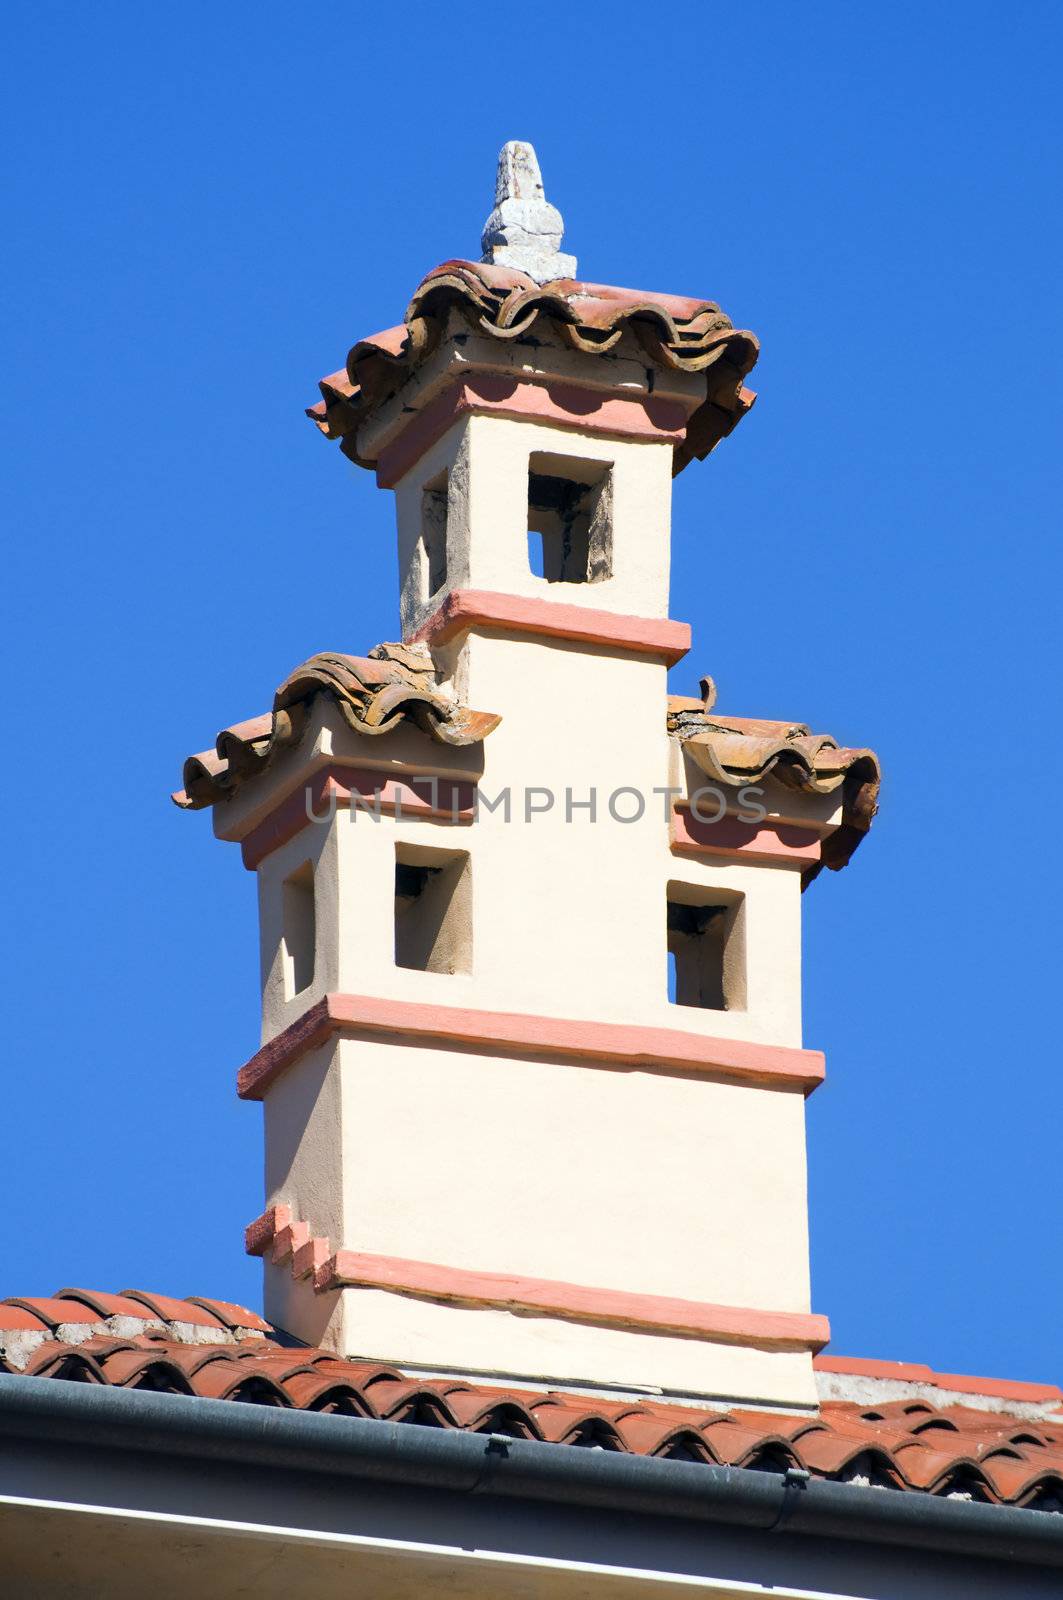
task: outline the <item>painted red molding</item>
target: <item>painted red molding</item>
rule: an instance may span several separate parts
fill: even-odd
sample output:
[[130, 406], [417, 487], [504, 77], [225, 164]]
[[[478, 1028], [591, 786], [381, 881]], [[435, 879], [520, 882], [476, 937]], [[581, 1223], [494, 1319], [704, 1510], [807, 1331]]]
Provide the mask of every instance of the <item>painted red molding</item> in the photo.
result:
[[426, 451], [463, 415], [474, 412], [540, 420], [549, 424], [626, 439], [659, 441], [674, 446], [684, 440], [689, 413], [681, 402], [656, 396], [621, 396], [605, 391], [563, 382], [541, 382], [482, 372], [458, 379], [425, 405], [379, 453], [376, 470], [378, 486], [392, 489]]
[[822, 1052], [782, 1046], [708, 1037], [683, 1030], [479, 1010], [420, 1002], [345, 994], [327, 994], [257, 1052], [238, 1072], [238, 1092], [244, 1099], [260, 1099], [281, 1074], [303, 1055], [340, 1031], [433, 1039], [626, 1068], [690, 1071], [740, 1082], [812, 1093], [825, 1076]]
[[770, 820], [748, 824], [728, 815], [715, 822], [707, 822], [696, 817], [688, 807], [679, 802], [673, 812], [671, 827], [671, 849], [679, 853], [706, 855], [741, 855], [743, 859], [764, 861], [773, 864], [788, 861], [803, 867], [819, 862], [822, 851], [820, 835], [807, 829]]
[[326, 766], [302, 781], [261, 820], [242, 841], [242, 859], [246, 868], [254, 870], [266, 856], [293, 838], [316, 818], [327, 817], [331, 807], [350, 808], [359, 804], [371, 809], [379, 803], [380, 814], [419, 817], [469, 825], [475, 818], [475, 784], [426, 775], [392, 776], [385, 772], [356, 768], [338, 763]]
[[245, 1252], [251, 1255], [261, 1255], [279, 1233], [291, 1223], [292, 1217], [290, 1207], [284, 1204], [279, 1204], [270, 1207], [245, 1228]]
[[1063, 1391], [1055, 1385], [979, 1377], [938, 1372], [925, 1365], [863, 1358], [850, 1358], [831, 1355], [817, 1357], [814, 1364], [817, 1370], [844, 1375], [892, 1380], [904, 1383], [920, 1384], [958, 1393], [966, 1393], [1022, 1402], [1034, 1403], [1063, 1400]]
[[290, 1260], [292, 1276], [297, 1279], [311, 1277], [315, 1282], [329, 1261], [332, 1254], [328, 1238], [312, 1236], [309, 1225], [305, 1221], [293, 1220], [290, 1206], [279, 1204], [267, 1209], [265, 1213], [251, 1223], [245, 1230], [245, 1249], [247, 1254], [267, 1257], [274, 1265]]
[[691, 1337], [774, 1350], [819, 1350], [829, 1340], [829, 1322], [817, 1315], [738, 1308], [526, 1277], [488, 1273], [340, 1249], [326, 1264], [324, 1287], [369, 1287], [461, 1305], [535, 1312], [569, 1321]]
[[300, 1246], [291, 1252], [291, 1269], [293, 1277], [299, 1279], [309, 1277], [316, 1291], [318, 1287], [318, 1281], [323, 1275], [327, 1276], [331, 1256], [329, 1240], [325, 1238], [310, 1237]]
[[[314, 1292], [322, 1293], [346, 1287], [370, 1288], [477, 1309], [506, 1309], [595, 1325], [781, 1351], [820, 1350], [830, 1338], [829, 1321], [821, 1315], [734, 1307], [521, 1276], [493, 1273], [341, 1249], [330, 1255], [327, 1239], [313, 1239], [291, 1260], [294, 1275], [307, 1276], [307, 1266], [299, 1257], [313, 1251], [318, 1264], [313, 1277]], [[273, 1217], [291, 1216], [288, 1206], [273, 1207], [247, 1228], [248, 1253], [263, 1255], [269, 1249]], [[272, 1260], [283, 1260], [285, 1253], [274, 1250]]]
[[450, 592], [437, 610], [405, 642], [443, 644], [463, 629], [476, 625], [502, 628], [527, 634], [586, 642], [657, 658], [672, 666], [690, 649], [691, 632], [688, 624], [667, 619], [649, 619], [558, 602], [485, 591], [456, 589]]

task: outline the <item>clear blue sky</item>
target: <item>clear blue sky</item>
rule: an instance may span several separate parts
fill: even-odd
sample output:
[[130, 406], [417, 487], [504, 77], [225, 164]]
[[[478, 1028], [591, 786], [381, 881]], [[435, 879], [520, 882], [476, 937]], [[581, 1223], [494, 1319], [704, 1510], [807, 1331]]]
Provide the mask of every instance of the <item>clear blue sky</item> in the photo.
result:
[[888, 778], [879, 822], [849, 869], [806, 895], [806, 1041], [828, 1052], [828, 1083], [808, 1105], [815, 1308], [832, 1317], [837, 1352], [921, 1360], [949, 1370], [1061, 1380], [1059, 867], [1060, 303], [1060, 7], [1051, 3], [758, 4], [465, 9], [442, 5], [46, 4], [8, 8], [0, 46], [6, 157], [3, 442], [8, 462], [5, 651], [5, 1040], [0, 1153], [5, 1208], [4, 1293], [135, 1285], [257, 1302], [259, 1266], [242, 1255], [241, 1228], [262, 1207], [260, 1109], [235, 1100], [234, 1073], [258, 1040], [254, 880], [208, 825], [170, 806], [181, 758], [230, 721], [263, 710], [284, 673], [316, 649], [361, 650], [397, 632], [391, 500], [319, 438], [301, 412], [356, 337], [396, 322], [422, 274], [449, 255], [475, 254], [503, 140], [533, 139], [586, 278], [714, 298], [763, 339], [756, 412], [676, 489], [673, 613], [694, 623], [694, 652], [674, 675], [681, 692], [712, 672], [724, 711], [795, 718], [880, 752]]

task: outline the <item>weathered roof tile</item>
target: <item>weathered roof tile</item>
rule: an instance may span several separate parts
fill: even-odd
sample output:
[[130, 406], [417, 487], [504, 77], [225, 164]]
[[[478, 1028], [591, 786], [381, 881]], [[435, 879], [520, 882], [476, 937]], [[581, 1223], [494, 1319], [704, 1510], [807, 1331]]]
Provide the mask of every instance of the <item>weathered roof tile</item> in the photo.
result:
[[658, 368], [710, 374], [708, 395], [687, 423], [684, 442], [675, 449], [675, 471], [709, 453], [751, 407], [754, 397], [742, 384], [758, 358], [759, 344], [752, 332], [737, 330], [715, 302], [564, 279], [542, 284], [510, 267], [452, 259], [430, 272], [415, 292], [401, 325], [358, 341], [349, 352], [346, 369], [321, 380], [322, 401], [307, 410], [310, 418], [360, 466], [376, 465], [359, 454], [357, 432], [365, 420], [406, 381], [439, 341], [449, 313], [455, 309], [477, 331], [506, 342], [521, 339], [550, 325], [572, 349], [599, 356], [611, 350], [629, 329], [645, 357]]
[[218, 735], [215, 749], [190, 756], [184, 763], [183, 788], [172, 796], [182, 809], [198, 809], [231, 797], [247, 780], [265, 771], [279, 753], [298, 744], [306, 730], [309, 707], [320, 694], [334, 699], [349, 727], [366, 736], [385, 735], [407, 719], [440, 743], [457, 746], [478, 743], [498, 726], [499, 716], [464, 708], [437, 688], [433, 661], [426, 647], [391, 643], [377, 646], [365, 657], [333, 653], [318, 653], [293, 671], [277, 689], [272, 712], [228, 727]]
[[[829, 735], [815, 735], [805, 724], [724, 716], [715, 711], [715, 685], [706, 678], [704, 699], [669, 696], [668, 731], [681, 742], [683, 751], [712, 782], [737, 789], [771, 777], [785, 787], [811, 794], [841, 794], [842, 822], [822, 840], [822, 865], [838, 871], [845, 866], [869, 829], [878, 808], [881, 770], [873, 750], [840, 747]], [[806, 882], [818, 873], [819, 864], [806, 873]]]

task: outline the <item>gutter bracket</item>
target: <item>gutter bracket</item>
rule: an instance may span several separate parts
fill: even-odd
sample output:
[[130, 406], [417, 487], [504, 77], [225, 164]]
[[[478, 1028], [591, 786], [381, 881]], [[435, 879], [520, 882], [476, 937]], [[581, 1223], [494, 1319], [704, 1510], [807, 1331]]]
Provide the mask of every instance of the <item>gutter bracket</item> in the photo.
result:
[[484, 1443], [483, 1464], [479, 1473], [469, 1488], [470, 1495], [487, 1492], [495, 1476], [495, 1469], [500, 1462], [508, 1460], [514, 1440], [505, 1434], [492, 1433], [487, 1435]]
[[800, 1498], [807, 1489], [812, 1475], [807, 1469], [791, 1466], [786, 1469], [782, 1479], [783, 1493], [778, 1513], [774, 1521], [768, 1525], [765, 1531], [770, 1532], [780, 1531], [795, 1509]]

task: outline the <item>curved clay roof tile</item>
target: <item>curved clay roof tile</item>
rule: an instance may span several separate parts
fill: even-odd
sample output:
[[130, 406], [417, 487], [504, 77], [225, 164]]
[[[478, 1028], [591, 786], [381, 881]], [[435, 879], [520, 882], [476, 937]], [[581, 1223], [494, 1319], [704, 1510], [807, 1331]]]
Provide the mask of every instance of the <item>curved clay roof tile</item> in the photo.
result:
[[735, 329], [716, 302], [563, 279], [542, 284], [514, 268], [451, 259], [430, 272], [414, 292], [402, 325], [358, 341], [349, 350], [345, 374], [332, 374], [320, 382], [322, 401], [307, 410], [311, 420], [357, 464], [371, 468], [375, 462], [358, 455], [357, 432], [380, 403], [396, 392], [440, 339], [448, 316], [453, 309], [490, 337], [508, 343], [530, 334], [538, 322], [548, 323], [571, 347], [593, 355], [609, 352], [629, 328], [651, 361], [666, 369], [699, 372], [719, 368], [707, 395], [688, 423], [685, 442], [675, 449], [676, 472], [695, 457], [702, 458], [740, 421], [755, 397], [742, 384], [759, 356], [759, 342], [751, 332]]
[[98, 1361], [79, 1346], [73, 1346], [54, 1339], [41, 1344], [32, 1354], [23, 1369], [24, 1375], [57, 1378], [72, 1381], [105, 1384], [109, 1381]]
[[[881, 772], [877, 756], [871, 750], [840, 747], [830, 736], [812, 734], [807, 725], [763, 720], [721, 717], [713, 708], [714, 688], [704, 704], [678, 695], [669, 701], [668, 729], [697, 768], [713, 782], [737, 789], [769, 777], [790, 789], [819, 794], [842, 793], [842, 822], [822, 841], [822, 864], [836, 871], [845, 866], [869, 828], [878, 807]], [[806, 873], [806, 883], [815, 876], [819, 866]]]
[[195, 754], [184, 761], [183, 788], [171, 797], [182, 809], [200, 809], [233, 796], [245, 782], [266, 770], [279, 753], [298, 744], [305, 730], [310, 706], [318, 695], [327, 695], [337, 704], [347, 724], [360, 735], [383, 736], [408, 719], [437, 742], [457, 747], [481, 742], [499, 725], [500, 717], [461, 706], [435, 687], [435, 668], [427, 648], [391, 643], [377, 646], [366, 658], [327, 652], [315, 655], [295, 669], [277, 689], [272, 713], [227, 728], [218, 735], [215, 751]]

